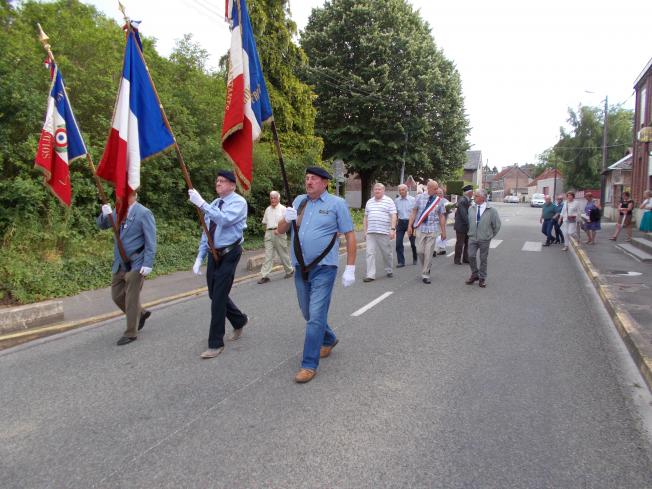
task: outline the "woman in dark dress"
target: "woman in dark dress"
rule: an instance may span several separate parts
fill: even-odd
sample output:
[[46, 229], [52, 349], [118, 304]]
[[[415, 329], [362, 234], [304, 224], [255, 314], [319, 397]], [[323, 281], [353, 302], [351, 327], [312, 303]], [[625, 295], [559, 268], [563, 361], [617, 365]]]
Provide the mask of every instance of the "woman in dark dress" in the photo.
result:
[[585, 244], [596, 244], [596, 232], [601, 229], [600, 221], [601, 217], [601, 210], [600, 203], [594, 200], [592, 192], [587, 192], [585, 196], [587, 203], [584, 210], [585, 218], [585, 229], [588, 238]]
[[618, 220], [614, 234], [609, 239], [613, 241], [616, 241], [620, 232], [624, 227], [626, 236], [625, 242], [632, 242], [632, 217], [634, 206], [634, 202], [631, 198], [630, 192], [624, 191], [622, 197], [620, 204]]

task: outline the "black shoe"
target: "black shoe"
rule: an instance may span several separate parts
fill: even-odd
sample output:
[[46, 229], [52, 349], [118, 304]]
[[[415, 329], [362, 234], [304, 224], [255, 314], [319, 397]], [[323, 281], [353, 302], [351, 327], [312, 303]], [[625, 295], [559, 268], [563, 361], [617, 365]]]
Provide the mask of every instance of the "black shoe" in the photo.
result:
[[147, 310], [145, 310], [141, 313], [139, 321], [138, 330], [138, 331], [142, 330], [144, 326], [146, 321], [151, 315], [151, 311]]
[[464, 282], [468, 285], [470, 285], [474, 283], [474, 282], [479, 280], [479, 277], [476, 275], [472, 275]]
[[414, 259], [412, 265], [415, 265], [416, 267], [418, 260], [416, 259]]
[[464, 264], [468, 264], [470, 263], [469, 260], [463, 260], [462, 263]]
[[270, 279], [267, 277], [262, 277], [256, 282], [259, 284], [264, 284], [270, 282]]
[[366, 277], [362, 281], [366, 283], [371, 282], [375, 280], [374, 278]]
[[138, 338], [134, 337], [129, 337], [123, 336], [117, 341], [117, 345], [120, 346], [122, 346], [130, 343], [134, 341]]
[[437, 253], [440, 255], [446, 255], [446, 251], [444, 250], [440, 251]]
[[427, 284], [431, 284], [431, 279], [429, 278], [424, 278], [422, 279], [423, 283]]
[[547, 247], [551, 245], [551, 243], [547, 242], [541, 246]]
[[454, 259], [454, 264], [458, 265], [462, 265], [463, 264], [459, 261], [455, 261]]
[[397, 268], [401, 268], [405, 266], [405, 264], [397, 264]]
[[486, 284], [485, 279], [479, 279], [479, 287], [484, 288], [486, 287]]

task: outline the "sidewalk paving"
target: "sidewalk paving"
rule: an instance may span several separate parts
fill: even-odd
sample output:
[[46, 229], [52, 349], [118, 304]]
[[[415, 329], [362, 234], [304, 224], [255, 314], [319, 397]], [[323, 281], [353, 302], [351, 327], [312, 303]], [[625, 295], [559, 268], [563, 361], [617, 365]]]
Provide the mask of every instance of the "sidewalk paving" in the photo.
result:
[[[582, 243], [573, 245], [579, 259], [606, 307], [619, 332], [649, 387], [652, 391], [652, 289], [650, 283], [652, 275], [652, 263], [641, 262], [631, 257], [615, 246], [624, 242], [625, 237], [622, 231], [617, 242], [608, 239], [613, 233], [616, 224], [603, 221], [602, 230], [598, 232], [597, 243], [593, 245], [585, 245], [586, 235], [582, 234]], [[634, 230], [634, 237], [644, 237], [644, 233]]]

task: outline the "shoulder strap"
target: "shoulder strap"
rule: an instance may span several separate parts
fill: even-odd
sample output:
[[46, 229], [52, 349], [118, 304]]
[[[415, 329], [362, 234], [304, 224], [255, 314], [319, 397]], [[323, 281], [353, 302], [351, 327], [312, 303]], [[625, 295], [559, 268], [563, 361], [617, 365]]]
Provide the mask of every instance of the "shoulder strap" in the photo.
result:
[[308, 197], [306, 197], [299, 206], [297, 213], [298, 214], [294, 231], [293, 248], [301, 270], [302, 278], [306, 282], [308, 279], [309, 271], [323, 259], [332, 249], [336, 241], [338, 233], [336, 231], [328, 245], [317, 258], [307, 265], [305, 263], [304, 257], [302, 252], [298, 234], [299, 228], [303, 213], [308, 202]]

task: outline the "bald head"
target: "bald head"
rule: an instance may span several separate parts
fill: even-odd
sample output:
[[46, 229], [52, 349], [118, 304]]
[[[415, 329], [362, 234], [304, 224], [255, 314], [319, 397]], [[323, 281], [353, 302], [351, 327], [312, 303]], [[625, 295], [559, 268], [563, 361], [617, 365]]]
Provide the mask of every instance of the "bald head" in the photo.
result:
[[435, 195], [439, 186], [437, 181], [433, 180], [429, 180], [427, 183], [427, 191], [430, 196]]

